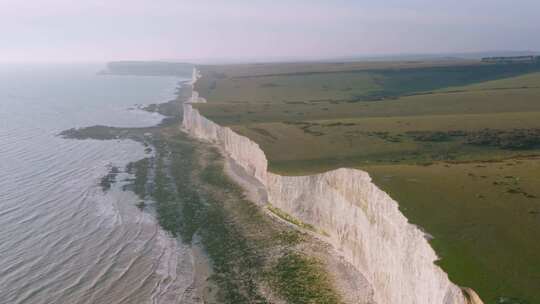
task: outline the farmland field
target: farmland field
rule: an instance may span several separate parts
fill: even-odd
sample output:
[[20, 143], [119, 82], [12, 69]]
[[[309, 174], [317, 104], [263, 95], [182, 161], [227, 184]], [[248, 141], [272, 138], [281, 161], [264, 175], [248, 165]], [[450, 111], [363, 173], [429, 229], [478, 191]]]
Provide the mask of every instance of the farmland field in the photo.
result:
[[201, 66], [202, 77], [195, 87], [209, 103], [197, 105], [203, 115], [220, 124], [225, 125], [259, 143], [269, 159], [271, 172], [290, 175], [311, 174], [341, 167], [354, 167], [368, 171], [376, 183], [400, 203], [400, 207], [411, 222], [420, 226], [433, 236], [432, 244], [441, 258], [439, 263], [456, 283], [474, 288], [487, 303], [540, 303], [540, 248], [537, 241], [540, 233], [540, 64], [487, 64], [471, 61], [440, 61], [431, 62], [311, 63], [214, 66]]

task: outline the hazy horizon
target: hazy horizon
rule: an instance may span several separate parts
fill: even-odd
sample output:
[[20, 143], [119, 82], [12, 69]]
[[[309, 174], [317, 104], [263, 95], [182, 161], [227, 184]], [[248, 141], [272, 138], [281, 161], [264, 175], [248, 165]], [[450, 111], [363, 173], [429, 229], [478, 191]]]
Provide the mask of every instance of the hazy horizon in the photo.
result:
[[343, 57], [415, 54], [466, 53], [497, 51], [540, 51], [540, 40], [533, 39], [540, 29], [540, 21], [537, 17], [540, 1], [522, 0], [511, 3], [498, 0], [446, 1], [411, 0], [407, 1], [389, 0], [379, 2], [343, 0], [332, 1], [312, 0], [301, 0], [293, 2], [260, 0], [256, 1], [234, 0], [225, 2], [216, 0], [184, 1], [117, 0], [112, 3], [105, 1], [36, 0], [31, 3], [9, 0], [0, 0], [0, 62], [101, 62], [117, 60], [171, 60], [195, 62], [199, 61], [313, 59]]

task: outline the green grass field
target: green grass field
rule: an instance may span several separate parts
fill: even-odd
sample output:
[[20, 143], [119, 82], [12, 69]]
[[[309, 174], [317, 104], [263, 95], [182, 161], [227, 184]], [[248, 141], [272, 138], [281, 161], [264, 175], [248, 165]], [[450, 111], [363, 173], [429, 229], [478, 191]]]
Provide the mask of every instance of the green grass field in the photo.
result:
[[195, 87], [209, 103], [196, 105], [205, 116], [254, 140], [261, 145], [269, 160], [271, 172], [289, 175], [311, 174], [341, 167], [361, 168], [369, 172], [376, 183], [395, 198], [408, 218], [434, 236], [433, 245], [441, 258], [440, 264], [456, 283], [476, 289], [487, 303], [540, 303], [540, 252], [537, 242], [540, 232], [540, 173], [540, 66], [533, 64], [486, 64], [468, 61], [414, 62], [329, 63], [263, 64], [256, 65], [200, 66], [203, 77]]
[[435, 237], [431, 242], [441, 259], [439, 264], [446, 270], [453, 281], [465, 286], [473, 286], [480, 294], [486, 303], [500, 303], [500, 297], [506, 297], [527, 300], [527, 302], [508, 302], [512, 303], [538, 303], [540, 299], [538, 288], [540, 280], [540, 265], [539, 261], [540, 245], [537, 241], [540, 236], [540, 188], [540, 159], [513, 159], [501, 162], [452, 164], [440, 163], [429, 166], [399, 165], [379, 165], [364, 167], [372, 176], [377, 184], [399, 202], [401, 210], [411, 222], [418, 224]]

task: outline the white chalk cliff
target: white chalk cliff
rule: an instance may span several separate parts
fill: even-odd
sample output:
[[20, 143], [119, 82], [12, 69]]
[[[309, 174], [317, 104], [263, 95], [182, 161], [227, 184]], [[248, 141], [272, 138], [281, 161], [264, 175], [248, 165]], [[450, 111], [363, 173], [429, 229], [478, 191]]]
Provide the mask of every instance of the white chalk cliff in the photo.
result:
[[[438, 258], [421, 230], [409, 223], [398, 207], [398, 203], [374, 184], [367, 172], [354, 169], [339, 169], [320, 174], [308, 176], [281, 176], [267, 171], [267, 158], [258, 144], [226, 127], [222, 127], [202, 116], [190, 103], [205, 102], [194, 90], [192, 99], [184, 105], [183, 121], [182, 128], [195, 138], [211, 142], [216, 145], [239, 167], [260, 184], [265, 193], [265, 200], [295, 217], [324, 231], [329, 235], [322, 237], [342, 254], [345, 259], [362, 273], [369, 282], [374, 292], [374, 301], [379, 304], [450, 304], [483, 303], [471, 289], [462, 289], [450, 281], [446, 273], [434, 263]], [[194, 71], [193, 84], [199, 75]]]

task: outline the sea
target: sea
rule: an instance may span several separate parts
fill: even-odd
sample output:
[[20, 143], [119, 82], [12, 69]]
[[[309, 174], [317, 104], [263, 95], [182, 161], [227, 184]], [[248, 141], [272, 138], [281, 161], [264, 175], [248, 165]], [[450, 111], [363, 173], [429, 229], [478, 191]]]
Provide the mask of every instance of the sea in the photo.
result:
[[57, 135], [63, 130], [96, 125], [124, 127], [138, 127], [156, 125], [163, 119], [161, 115], [140, 110], [140, 105], [164, 102], [173, 98], [179, 82], [188, 80], [180, 77], [120, 76], [98, 74], [105, 64], [53, 65], [0, 65], [0, 304], [67, 303], [188, 303], [193, 291], [194, 263], [190, 249], [161, 229], [154, 216], [138, 209], [136, 205], [140, 200], [134, 193], [121, 189], [131, 176], [121, 172], [111, 190], [104, 192], [99, 184], [101, 179], [113, 165], [122, 169], [130, 162], [150, 156], [141, 144], [130, 140], [114, 140], [110, 141], [65, 139]]

